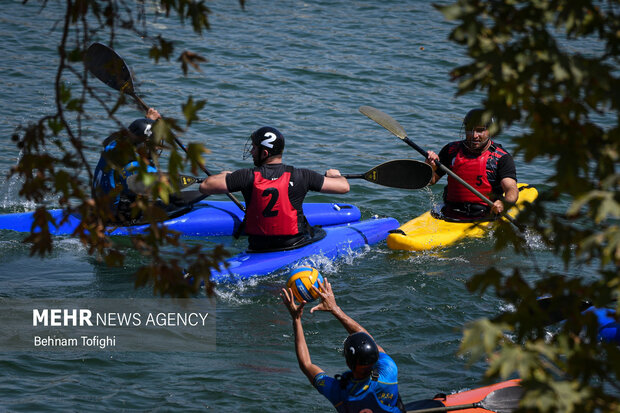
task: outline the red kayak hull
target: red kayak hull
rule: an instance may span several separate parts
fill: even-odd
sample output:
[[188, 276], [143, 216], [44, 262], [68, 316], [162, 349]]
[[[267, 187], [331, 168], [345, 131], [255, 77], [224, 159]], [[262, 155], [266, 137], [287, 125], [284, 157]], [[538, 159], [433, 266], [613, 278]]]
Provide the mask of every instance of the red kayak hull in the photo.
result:
[[[408, 403], [405, 406], [408, 412], [425, 409], [447, 407], [470, 404], [480, 402], [492, 392], [501, 389], [509, 387], [519, 386], [520, 379], [514, 379], [487, 386], [457, 393], [449, 395], [439, 394], [432, 399], [424, 400]], [[484, 412], [494, 413], [490, 410], [479, 408], [470, 408], [468, 409], [458, 410], [458, 412], [465, 413], [486, 413]]]

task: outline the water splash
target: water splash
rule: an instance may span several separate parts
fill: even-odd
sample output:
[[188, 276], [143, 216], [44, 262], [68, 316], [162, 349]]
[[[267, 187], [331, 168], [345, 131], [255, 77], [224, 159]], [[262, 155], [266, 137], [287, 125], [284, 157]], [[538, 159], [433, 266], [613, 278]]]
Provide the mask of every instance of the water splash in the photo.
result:
[[[32, 201], [25, 200], [18, 195], [23, 183], [22, 179], [16, 175], [10, 176], [12, 177], [2, 176], [0, 183], [0, 198], [1, 200], [0, 207], [7, 212], [22, 212], [31, 211], [36, 208], [36, 204]], [[23, 151], [20, 151], [16, 161], [16, 165], [20, 161], [23, 155]]]

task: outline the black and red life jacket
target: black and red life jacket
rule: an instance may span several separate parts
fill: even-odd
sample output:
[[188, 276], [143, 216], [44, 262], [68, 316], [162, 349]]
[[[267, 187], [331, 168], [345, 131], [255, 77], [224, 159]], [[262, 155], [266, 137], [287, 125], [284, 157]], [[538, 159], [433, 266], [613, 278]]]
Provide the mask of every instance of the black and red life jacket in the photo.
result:
[[[450, 168], [453, 172], [484, 195], [490, 198], [494, 197], [493, 186], [491, 180], [496, 176], [499, 159], [507, 153], [502, 147], [492, 142], [490, 147], [483, 153], [476, 157], [467, 156], [464, 151], [463, 145], [459, 142], [455, 142], [449, 149], [449, 151], [457, 151], [456, 155]], [[448, 183], [444, 201], [455, 203], [472, 203], [481, 204], [486, 206], [486, 203], [455, 179], [448, 175]]]
[[254, 171], [254, 179], [251, 198], [245, 214], [245, 232], [249, 235], [267, 235], [271, 236], [296, 235], [300, 233], [303, 221], [302, 213], [294, 208], [289, 198], [289, 189], [291, 174], [294, 169], [290, 166], [286, 166], [285, 171], [280, 177], [274, 180], [264, 178], [257, 167]]

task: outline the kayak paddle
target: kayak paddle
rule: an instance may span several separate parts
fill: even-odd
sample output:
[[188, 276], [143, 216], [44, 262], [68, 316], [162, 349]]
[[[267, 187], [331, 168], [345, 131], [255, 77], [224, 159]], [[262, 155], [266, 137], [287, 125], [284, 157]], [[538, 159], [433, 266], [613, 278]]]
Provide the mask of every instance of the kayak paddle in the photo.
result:
[[[414, 160], [392, 160], [376, 166], [363, 174], [343, 174], [342, 176], [348, 179], [363, 179], [369, 182], [388, 187], [404, 189], [419, 189], [425, 187], [429, 183], [432, 176], [432, 168], [426, 163]], [[187, 175], [179, 175], [179, 188], [184, 189], [192, 185], [201, 183], [205, 179]], [[128, 183], [134, 175], [127, 179]], [[138, 184], [132, 181], [132, 184], [137, 185]], [[144, 192], [137, 190], [133, 192]]]
[[[138, 182], [138, 174], [130, 175], [126, 180], [127, 185], [130, 190], [135, 193], [144, 194], [148, 192], [148, 187], [142, 182]], [[205, 178], [199, 178], [187, 175], [178, 175], [178, 185], [180, 190], [185, 189], [195, 184], [200, 184]]]
[[[361, 106], [359, 109], [360, 112], [379, 124], [413, 148], [426, 158], [428, 158], [428, 153], [414, 142], [408, 138], [404, 129], [397, 121], [387, 114], [371, 106]], [[491, 207], [493, 206], [493, 202], [465, 181], [444, 165], [437, 160], [435, 163], [439, 168], [463, 185]], [[521, 226], [517, 224], [515, 220], [504, 211], [501, 215], [508, 220], [520, 230], [524, 230]]]
[[392, 160], [379, 165], [362, 174], [342, 174], [346, 179], [363, 179], [369, 182], [393, 188], [410, 189], [419, 189], [427, 186], [432, 177], [432, 168], [427, 164], [423, 162], [412, 160]]
[[[135, 93], [132, 76], [124, 60], [112, 49], [100, 43], [94, 42], [88, 49], [85, 56], [85, 63], [88, 70], [96, 77], [104, 83], [112, 88], [132, 97], [145, 112], [149, 109], [142, 99]], [[233, 194], [227, 192], [227, 196], [245, 213], [245, 208], [237, 199]], [[188, 155], [187, 149], [177, 137], [173, 136], [175, 143]], [[200, 165], [200, 167], [207, 176], [213, 175], [205, 166]]]
[[499, 413], [511, 413], [517, 409], [523, 394], [523, 389], [519, 386], [511, 386], [495, 390], [490, 393], [482, 400], [478, 402], [467, 404], [451, 406], [447, 406], [407, 411], [407, 413], [435, 413], [452, 411], [470, 409], [480, 408]]
[[204, 179], [186, 175], [179, 175], [179, 189], [184, 189], [192, 185], [196, 184], [200, 184]]

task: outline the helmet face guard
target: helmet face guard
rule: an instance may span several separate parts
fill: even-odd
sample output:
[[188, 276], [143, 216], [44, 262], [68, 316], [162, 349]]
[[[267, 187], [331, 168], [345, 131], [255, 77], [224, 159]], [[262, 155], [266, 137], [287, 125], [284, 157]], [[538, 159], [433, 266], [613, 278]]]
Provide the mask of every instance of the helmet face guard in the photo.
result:
[[[491, 126], [495, 125], [495, 119], [492, 115], [488, 120], [484, 120], [484, 109], [477, 108], [469, 111], [464, 118], [462, 123], [460, 135], [461, 135], [461, 139], [465, 147], [472, 152], [482, 152], [486, 147], [490, 138], [489, 129]], [[474, 141], [474, 134], [482, 134], [487, 131], [486, 137], [479, 141]]]
[[[243, 158], [244, 160], [252, 156], [256, 166], [260, 166], [268, 158], [272, 156], [279, 155], [283, 153], [285, 142], [284, 137], [276, 128], [265, 126], [253, 132], [248, 139], [244, 147]], [[268, 151], [268, 157], [261, 159], [262, 151], [264, 150]], [[252, 150], [255, 146], [258, 152], [252, 155]]]
[[252, 156], [251, 152], [252, 150], [253, 144], [251, 136], [249, 136], [244, 146], [243, 154], [242, 159], [245, 160], [251, 157]]

